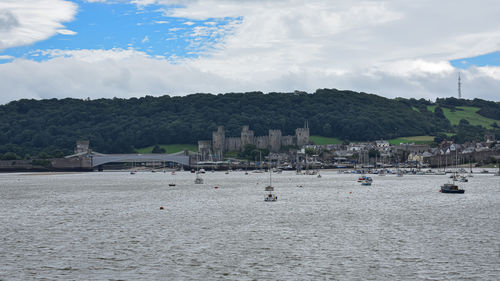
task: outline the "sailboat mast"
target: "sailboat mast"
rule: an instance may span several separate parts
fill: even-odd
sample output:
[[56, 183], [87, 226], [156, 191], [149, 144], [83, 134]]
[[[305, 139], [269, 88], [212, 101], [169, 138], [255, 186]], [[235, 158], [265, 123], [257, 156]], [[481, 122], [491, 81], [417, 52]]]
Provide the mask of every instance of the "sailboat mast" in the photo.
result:
[[269, 168], [270, 180], [270, 186], [272, 186], [272, 173], [271, 168]]

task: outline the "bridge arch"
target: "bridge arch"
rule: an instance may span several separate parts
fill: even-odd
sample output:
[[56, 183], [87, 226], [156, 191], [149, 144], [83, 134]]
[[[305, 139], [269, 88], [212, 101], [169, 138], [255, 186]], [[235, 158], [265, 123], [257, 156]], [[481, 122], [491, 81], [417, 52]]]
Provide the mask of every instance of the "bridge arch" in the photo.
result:
[[172, 162], [180, 164], [186, 166], [190, 166], [190, 157], [186, 155], [180, 154], [91, 154], [90, 156], [92, 160], [92, 167], [96, 167], [108, 163], [118, 163], [157, 162]]

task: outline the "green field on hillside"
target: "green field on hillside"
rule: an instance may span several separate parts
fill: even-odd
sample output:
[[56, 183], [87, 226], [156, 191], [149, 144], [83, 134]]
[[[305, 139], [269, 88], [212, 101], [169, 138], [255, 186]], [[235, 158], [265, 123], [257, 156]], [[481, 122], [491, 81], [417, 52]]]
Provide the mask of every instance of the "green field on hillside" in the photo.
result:
[[[159, 145], [160, 147], [165, 149], [167, 154], [170, 154], [186, 150], [186, 149], [190, 151], [196, 152], [198, 148], [197, 145], [189, 144], [172, 144], [170, 145]], [[142, 154], [152, 153], [153, 147], [155, 146], [150, 146], [143, 148], [137, 149], [135, 150], [139, 153], [144, 153]]]
[[396, 138], [388, 140], [389, 143], [393, 145], [398, 145], [401, 143], [406, 143], [425, 144], [429, 144], [433, 142], [434, 140], [434, 136], [414, 136], [410, 137], [406, 137]]
[[[499, 120], [495, 120], [490, 118], [484, 117], [476, 113], [480, 108], [476, 107], [464, 106], [456, 106], [457, 110], [453, 111], [447, 108], [442, 108], [445, 116], [448, 119], [452, 125], [458, 125], [459, 121], [462, 119], [468, 120], [471, 125], [480, 125], [488, 129], [492, 129], [491, 124], [495, 122], [500, 123]], [[434, 112], [435, 106], [427, 106], [428, 110]]]
[[335, 144], [342, 144], [342, 140], [338, 139], [339, 138], [334, 138], [318, 136], [310, 136], [310, 141], [315, 142], [313, 143], [318, 145]]

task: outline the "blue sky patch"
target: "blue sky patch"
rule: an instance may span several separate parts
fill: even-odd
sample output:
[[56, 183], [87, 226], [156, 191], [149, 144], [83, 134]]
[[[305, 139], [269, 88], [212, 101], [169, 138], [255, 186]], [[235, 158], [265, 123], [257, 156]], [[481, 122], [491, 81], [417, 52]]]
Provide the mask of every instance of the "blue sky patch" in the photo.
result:
[[65, 23], [65, 29], [76, 32], [75, 36], [59, 34], [31, 45], [9, 48], [0, 53], [0, 64], [11, 61], [9, 57], [31, 59], [37, 61], [42, 61], [49, 58], [43, 51], [53, 49], [66, 50], [99, 49], [109, 50], [114, 48], [125, 49], [132, 49], [143, 52], [153, 57], [175, 60], [181, 58], [195, 58], [208, 51], [212, 48], [232, 30], [230, 23], [241, 22], [241, 18], [230, 18], [199, 20], [194, 20], [165, 16], [171, 6], [150, 5], [139, 8], [134, 4], [122, 3], [105, 4], [101, 3], [89, 3], [82, 1], [74, 1], [79, 5], [74, 21]]
[[500, 66], [500, 51], [490, 53], [486, 54], [468, 58], [465, 58], [453, 60], [450, 61], [451, 65], [457, 68], [466, 69], [472, 66]]

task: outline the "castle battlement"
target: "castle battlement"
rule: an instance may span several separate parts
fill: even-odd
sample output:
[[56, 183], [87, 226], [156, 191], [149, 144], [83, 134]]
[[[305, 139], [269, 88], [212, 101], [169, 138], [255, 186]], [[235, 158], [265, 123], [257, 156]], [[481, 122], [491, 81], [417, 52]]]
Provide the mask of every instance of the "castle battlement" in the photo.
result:
[[253, 130], [250, 130], [248, 125], [243, 125], [240, 137], [225, 137], [225, 130], [223, 126], [218, 126], [216, 131], [212, 132], [211, 148], [207, 147], [210, 141], [199, 141], [199, 152], [203, 151], [202, 155], [206, 154], [207, 149], [212, 151], [217, 158], [221, 159], [225, 152], [236, 151], [241, 151], [249, 144], [261, 149], [268, 149], [272, 152], [279, 152], [282, 147], [294, 145], [297, 146], [302, 146], [309, 143], [309, 129], [306, 123], [305, 128], [296, 128], [294, 136], [283, 136], [281, 130], [270, 129], [267, 136], [255, 136]]

